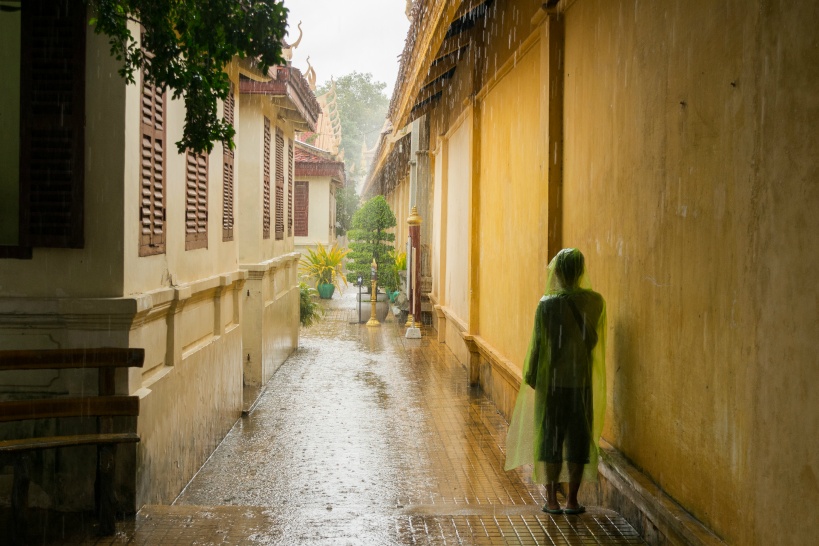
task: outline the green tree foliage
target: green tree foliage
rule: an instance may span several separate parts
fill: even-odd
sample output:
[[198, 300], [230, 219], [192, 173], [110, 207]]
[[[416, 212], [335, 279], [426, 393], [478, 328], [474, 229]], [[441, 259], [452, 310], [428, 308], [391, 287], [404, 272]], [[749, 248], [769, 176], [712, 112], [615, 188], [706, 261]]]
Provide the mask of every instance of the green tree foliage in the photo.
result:
[[[159, 87], [172, 89], [174, 98], [185, 97], [186, 111], [183, 138], [176, 144], [179, 150], [211, 151], [215, 142], [222, 141], [233, 147], [234, 128], [217, 117], [217, 99], [225, 99], [229, 92], [229, 80], [223, 68], [236, 56], [255, 58], [262, 72], [282, 62], [282, 40], [286, 32], [287, 10], [281, 0], [112, 0], [87, 0], [95, 15], [91, 21], [96, 33], [108, 36], [112, 55], [124, 63], [118, 73], [130, 83], [135, 83], [134, 73], [145, 67], [148, 79]], [[127, 26], [129, 21], [140, 23], [144, 29], [141, 49]]]
[[351, 229], [353, 216], [360, 206], [360, 199], [354, 186], [350, 185], [339, 189], [336, 193], [336, 220], [337, 224], [335, 228], [337, 236], [343, 236]]
[[370, 278], [370, 265], [374, 258], [378, 266], [379, 278], [391, 278], [394, 261], [390, 254], [395, 235], [387, 230], [396, 226], [396, 219], [388, 204], [382, 195], [378, 195], [365, 202], [359, 210], [353, 215], [352, 222], [353, 229], [349, 231], [351, 253], [347, 256], [352, 260], [348, 265], [349, 276], [355, 277], [361, 275], [366, 283]]
[[[355, 71], [336, 79], [337, 102], [341, 123], [342, 137], [341, 148], [344, 152], [344, 161], [348, 179], [352, 179], [352, 185], [356, 186], [366, 174], [360, 169], [362, 143], [366, 143], [367, 148], [374, 146], [377, 141], [379, 133], [385, 121], [389, 100], [385, 93], [386, 83], [374, 81], [371, 73], [360, 73]], [[329, 82], [316, 91], [319, 95], [329, 91]]]

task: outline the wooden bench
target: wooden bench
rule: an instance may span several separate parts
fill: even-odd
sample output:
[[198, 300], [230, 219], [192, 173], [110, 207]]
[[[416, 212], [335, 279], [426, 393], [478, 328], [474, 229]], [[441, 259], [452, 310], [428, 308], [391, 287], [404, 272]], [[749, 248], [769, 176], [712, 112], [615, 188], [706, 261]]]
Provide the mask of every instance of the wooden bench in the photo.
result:
[[115, 372], [117, 368], [143, 367], [144, 349], [130, 348], [93, 348], [91, 349], [11, 351], [0, 351], [0, 371], [86, 369], [98, 369], [98, 394], [78, 397], [61, 397], [0, 401], [0, 423], [5, 423], [38, 419], [81, 417], [97, 417], [96, 432], [89, 434], [11, 439], [0, 441], [0, 453], [12, 453], [15, 458], [12, 495], [13, 539], [16, 544], [25, 540], [30, 473], [30, 453], [38, 450], [91, 445], [97, 445], [96, 496], [96, 508], [100, 524], [100, 535], [112, 535], [115, 530], [115, 500], [114, 495], [115, 449], [118, 444], [139, 442], [137, 432], [114, 432], [114, 417], [139, 416], [139, 397], [115, 395]]

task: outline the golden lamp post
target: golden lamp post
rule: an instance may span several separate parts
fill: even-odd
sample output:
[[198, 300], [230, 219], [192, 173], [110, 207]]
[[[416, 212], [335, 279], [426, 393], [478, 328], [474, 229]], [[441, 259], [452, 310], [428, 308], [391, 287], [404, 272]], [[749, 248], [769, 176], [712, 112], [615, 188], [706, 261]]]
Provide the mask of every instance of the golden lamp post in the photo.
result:
[[377, 286], [377, 264], [374, 257], [371, 266], [371, 315], [366, 325], [366, 326], [370, 327], [381, 326], [376, 317]]

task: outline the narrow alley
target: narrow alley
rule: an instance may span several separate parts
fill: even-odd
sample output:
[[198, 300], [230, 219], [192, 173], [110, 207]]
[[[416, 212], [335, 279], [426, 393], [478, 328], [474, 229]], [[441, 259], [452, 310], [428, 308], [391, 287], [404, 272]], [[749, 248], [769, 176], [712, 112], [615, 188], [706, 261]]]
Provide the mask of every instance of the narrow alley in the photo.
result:
[[330, 302], [324, 320], [302, 332], [299, 349], [280, 367], [252, 412], [240, 420], [172, 506], [144, 506], [132, 522], [119, 523], [117, 536], [93, 540], [98, 544], [322, 544], [330, 545], [445, 544], [481, 545], [496, 544], [643, 544], [637, 533], [616, 513], [595, 507], [580, 516], [542, 514], [543, 488], [531, 485], [523, 473], [502, 471], [506, 423], [479, 389], [468, 388], [465, 370], [448, 349], [427, 334], [420, 340], [405, 340], [402, 329], [392, 319], [377, 329], [351, 323], [355, 299], [352, 288]]

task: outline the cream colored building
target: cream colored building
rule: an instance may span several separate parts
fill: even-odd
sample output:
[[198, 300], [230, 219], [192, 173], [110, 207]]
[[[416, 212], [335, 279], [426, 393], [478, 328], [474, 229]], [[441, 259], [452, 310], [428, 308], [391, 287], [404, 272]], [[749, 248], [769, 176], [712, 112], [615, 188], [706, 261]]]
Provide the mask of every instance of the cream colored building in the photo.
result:
[[240, 81], [240, 110], [244, 113], [237, 130], [248, 142], [239, 152], [239, 164], [242, 174], [242, 183], [239, 188], [239, 227], [241, 234], [238, 251], [241, 269], [248, 272], [244, 313], [244, 383], [248, 391], [245, 402], [246, 409], [253, 404], [261, 389], [298, 344], [299, 313], [298, 262], [300, 255], [294, 244], [295, 157], [295, 131], [313, 130], [321, 110], [307, 81], [298, 70], [290, 66], [273, 67], [270, 74], [260, 78], [251, 73]]
[[[207, 157], [176, 152], [185, 117], [184, 103], [150, 86], [139, 74], [135, 85], [127, 85], [117, 73], [120, 64], [110, 56], [107, 37], [96, 35], [87, 23], [83, 3], [76, 3], [78, 10], [53, 23], [63, 25], [66, 40], [49, 51], [51, 62], [34, 64], [20, 74], [21, 59], [29, 59], [28, 45], [41, 38], [38, 28], [22, 29], [19, 14], [0, 13], [1, 116], [0, 219], [0, 349], [71, 348], [108, 346], [146, 348], [145, 366], [117, 376], [117, 391], [140, 396], [140, 413], [136, 427], [142, 440], [135, 448], [120, 446], [119, 494], [123, 509], [131, 511], [146, 503], [170, 503], [216, 447], [246, 406], [242, 386], [262, 384], [298, 343], [298, 301], [292, 227], [292, 145], [294, 132], [316, 123], [316, 101], [300, 73], [289, 67], [274, 67], [269, 75], [234, 61], [228, 69], [233, 91], [218, 113], [237, 127], [234, 152], [218, 143]], [[56, 465], [54, 455], [43, 455], [32, 485], [32, 504], [63, 509], [86, 509], [93, 506], [94, 448], [69, 449]], [[0, 378], [1, 396], [24, 396], [30, 393], [78, 394], [94, 386], [97, 379], [82, 374], [7, 373]], [[0, 496], [9, 496], [10, 479], [0, 475]], [[65, 86], [49, 95], [45, 83], [59, 80]]]
[[294, 231], [296, 248], [302, 253], [308, 248], [314, 248], [319, 243], [327, 247], [332, 246], [337, 240], [335, 228], [336, 220], [336, 191], [344, 186], [346, 181], [343, 161], [335, 159], [331, 153], [296, 140], [295, 190], [294, 203]]
[[592, 282], [608, 303], [608, 401], [599, 487], [584, 489], [587, 500], [620, 510], [653, 544], [812, 544], [819, 530], [817, 517], [819, 458], [812, 435], [819, 417], [815, 336], [818, 312], [814, 290], [803, 286], [818, 268], [819, 146], [819, 54], [814, 42], [819, 13], [811, 2], [709, 2], [589, 0], [478, 2], [421, 1], [413, 9], [424, 16], [413, 21], [389, 115], [396, 130], [375, 159], [373, 190], [400, 202], [410, 186], [407, 175], [385, 176], [400, 135], [413, 120], [428, 116], [431, 164], [427, 187], [427, 211], [422, 228], [431, 235], [431, 299], [435, 305], [435, 335], [453, 351], [507, 417], [512, 411], [537, 301], [544, 290], [547, 261], [562, 247], [576, 246], [585, 252]]

